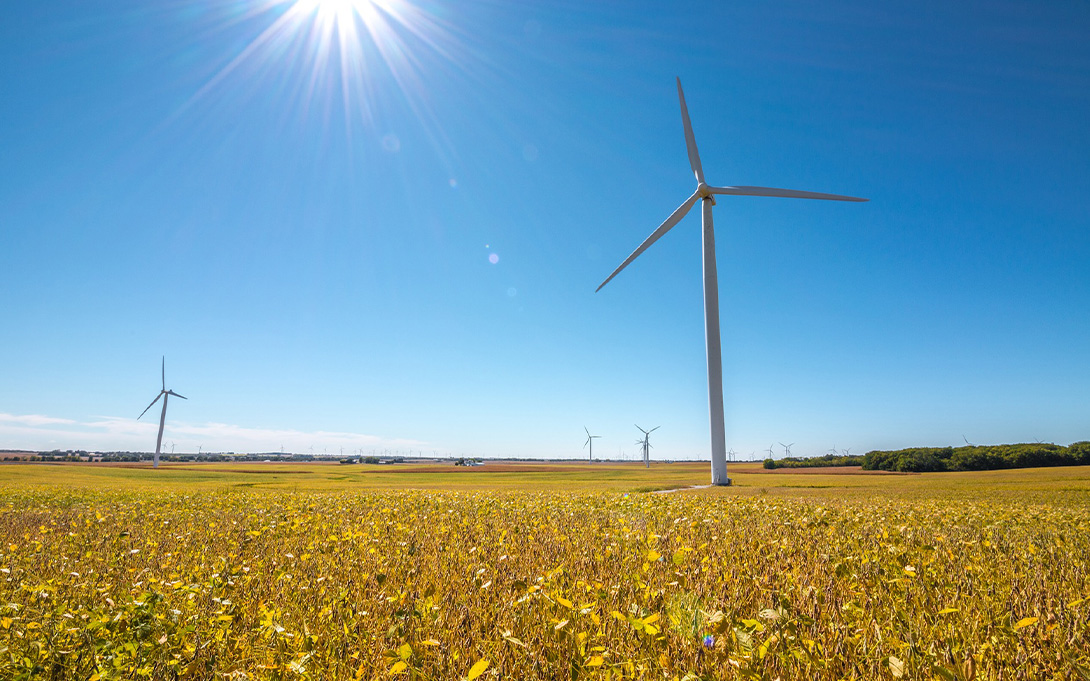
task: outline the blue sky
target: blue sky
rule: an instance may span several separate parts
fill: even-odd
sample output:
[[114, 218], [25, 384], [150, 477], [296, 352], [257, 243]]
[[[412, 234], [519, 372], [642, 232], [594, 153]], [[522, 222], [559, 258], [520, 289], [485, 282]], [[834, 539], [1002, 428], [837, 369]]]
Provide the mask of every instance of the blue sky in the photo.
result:
[[167, 355], [167, 385], [190, 399], [171, 402], [165, 439], [182, 450], [417, 451], [490, 456], [583, 457], [583, 426], [600, 435], [595, 454], [636, 456], [634, 423], [655, 427], [653, 457], [706, 458], [709, 447], [698, 212], [694, 212], [599, 293], [593, 290], [693, 190], [673, 78], [681, 76], [708, 182], [793, 188], [869, 197], [864, 204], [721, 196], [716, 209], [728, 445], [746, 457], [781, 441], [802, 455], [908, 446], [1090, 439], [1090, 129], [1090, 8], [1084, 2], [1024, 3], [596, 3], [390, 0], [358, 4], [354, 31], [322, 21], [350, 4], [207, 0], [147, 3], [122, 0], [13, 5], [0, 25], [0, 448], [152, 449], [156, 419], [133, 420], [157, 393], [160, 355]]

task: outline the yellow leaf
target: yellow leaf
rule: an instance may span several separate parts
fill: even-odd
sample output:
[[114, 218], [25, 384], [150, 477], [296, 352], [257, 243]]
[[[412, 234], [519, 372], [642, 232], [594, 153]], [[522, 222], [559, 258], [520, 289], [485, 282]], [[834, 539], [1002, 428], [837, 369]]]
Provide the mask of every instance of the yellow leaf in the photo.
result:
[[660, 616], [657, 612], [643, 619], [645, 624], [652, 624], [660, 619]]
[[1027, 617], [1018, 621], [1012, 628], [1016, 631], [1032, 625], [1038, 621], [1038, 617]]
[[1069, 602], [1067, 605], [1068, 608], [1074, 608], [1082, 604], [1086, 599], [1084, 598], [1080, 599]]
[[554, 598], [559, 604], [565, 607], [570, 609], [573, 605], [572, 601], [569, 600], [558, 595]]
[[389, 672], [392, 674], [397, 674], [402, 672], [406, 670], [408, 666], [406, 662], [401, 659], [390, 668]]
[[409, 644], [407, 642], [398, 648], [397, 652], [399, 657], [403, 660], [408, 660], [412, 655], [413, 650]]
[[957, 612], [959, 612], [959, 608], [946, 607], [941, 610], [936, 614], [947, 614]]
[[657, 551], [653, 550], [649, 550], [645, 559], [649, 562], [653, 562], [658, 560], [662, 556]]
[[489, 666], [491, 662], [487, 659], [483, 658], [473, 665], [469, 671], [467, 677], [467, 681], [472, 681], [480, 676]]
[[437, 646], [441, 645], [439, 641], [434, 639], [429, 639], [422, 641], [422, 645], [433, 646]]
[[602, 665], [605, 659], [600, 655], [594, 655], [586, 664], [586, 666], [591, 667], [598, 667]]

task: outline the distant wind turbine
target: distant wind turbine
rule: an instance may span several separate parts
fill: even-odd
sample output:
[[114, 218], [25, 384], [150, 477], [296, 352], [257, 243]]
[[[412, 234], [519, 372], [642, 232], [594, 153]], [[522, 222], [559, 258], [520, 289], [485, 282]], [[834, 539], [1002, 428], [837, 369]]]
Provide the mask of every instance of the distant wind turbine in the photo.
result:
[[723, 400], [721, 342], [720, 338], [718, 288], [712, 210], [715, 204], [714, 195], [731, 195], [818, 199], [844, 201], [867, 201], [861, 198], [813, 192], [750, 186], [713, 187], [706, 184], [680, 80], [676, 79], [689, 161], [697, 183], [696, 191], [677, 208], [597, 289], [602, 288], [629, 264], [679, 222], [699, 200], [702, 206], [703, 258], [705, 319], [711, 439], [711, 481], [713, 485], [730, 485], [727, 473]]
[[649, 430], [645, 430], [637, 425], [636, 426], [639, 430], [644, 433], [644, 438], [641, 440], [637, 440], [637, 444], [642, 446], [644, 463], [645, 463], [645, 468], [649, 468], [649, 448], [653, 448], [649, 443], [649, 434], [662, 426], [657, 426]]
[[589, 456], [588, 461], [593, 461], [593, 439], [601, 438], [601, 436], [595, 435], [591, 435], [586, 427], [584, 427], [587, 434], [587, 439], [584, 444], [584, 448], [589, 446]]
[[769, 445], [771, 446], [766, 450], [762, 450], [767, 451], [769, 455], [769, 458], [774, 458], [773, 453], [773, 445]]
[[157, 468], [159, 464], [160, 453], [167, 409], [167, 404], [169, 396], [174, 396], [184, 399], [188, 399], [183, 396], [165, 388], [165, 355], [162, 359], [161, 369], [162, 387], [159, 394], [138, 417], [138, 421], [161, 397], [163, 401], [162, 409], [154, 457], [154, 467]]
[[789, 457], [790, 455], [790, 447], [796, 443], [792, 443], [785, 445], [783, 443], [779, 443], [785, 450], [785, 457]]

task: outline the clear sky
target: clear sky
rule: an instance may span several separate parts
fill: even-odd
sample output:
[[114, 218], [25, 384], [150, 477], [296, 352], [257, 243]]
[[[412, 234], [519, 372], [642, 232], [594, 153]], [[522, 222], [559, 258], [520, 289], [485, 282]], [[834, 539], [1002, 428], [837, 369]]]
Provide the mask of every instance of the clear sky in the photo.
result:
[[457, 455], [583, 457], [584, 425], [597, 435], [595, 454], [636, 456], [636, 425], [662, 427], [652, 436], [653, 457], [708, 458], [709, 442], [698, 212], [692, 214], [599, 293], [595, 287], [693, 191], [673, 78], [680, 75], [709, 183], [782, 187], [869, 197], [865, 204], [721, 196], [716, 208], [728, 446], [746, 457], [785, 442], [796, 456], [908, 446], [1090, 439], [1090, 5], [1084, 2], [790, 1], [778, 3], [502, 2], [495, 0], [162, 0], [60, 1], [9, 5], [0, 29], [0, 448], [153, 449], [158, 407], [134, 421], [159, 390], [159, 358], [166, 354], [167, 386], [190, 399], [170, 401], [165, 440], [183, 451], [432, 451]]

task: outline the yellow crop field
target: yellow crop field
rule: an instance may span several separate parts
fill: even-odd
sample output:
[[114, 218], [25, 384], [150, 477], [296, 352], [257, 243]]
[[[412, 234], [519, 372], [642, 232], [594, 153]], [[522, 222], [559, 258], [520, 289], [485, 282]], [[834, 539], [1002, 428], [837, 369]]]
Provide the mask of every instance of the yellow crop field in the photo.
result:
[[148, 469], [12, 466], [0, 467], [0, 678], [11, 679], [701, 679], [1090, 679], [1090, 471], [1064, 469], [921, 475], [763, 474], [755, 467], [735, 467], [737, 487], [654, 495], [640, 490], [704, 482], [706, 466], [529, 467], [532, 486], [520, 480], [518, 466], [458, 472], [405, 468], [401, 475], [331, 466]]

